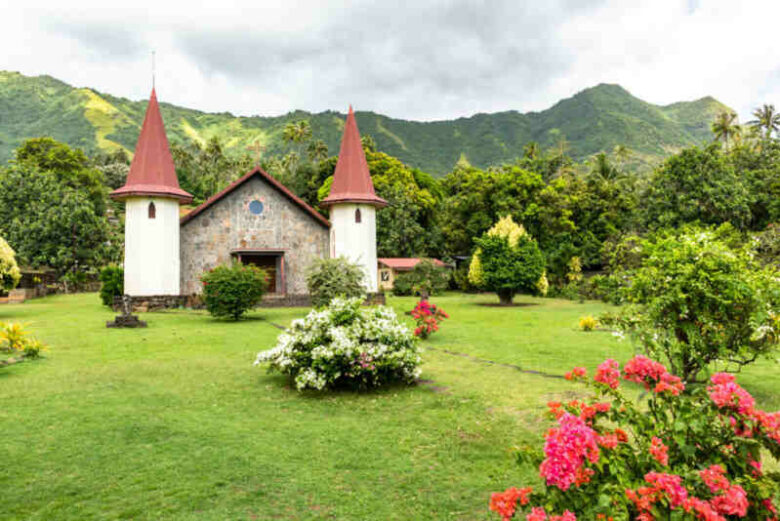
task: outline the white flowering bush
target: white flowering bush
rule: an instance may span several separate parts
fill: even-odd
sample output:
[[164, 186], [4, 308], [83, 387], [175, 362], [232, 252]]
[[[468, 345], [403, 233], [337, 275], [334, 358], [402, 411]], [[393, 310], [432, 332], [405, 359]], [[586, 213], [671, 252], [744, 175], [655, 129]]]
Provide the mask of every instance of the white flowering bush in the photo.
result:
[[393, 382], [412, 383], [420, 374], [419, 364], [421, 360], [415, 338], [410, 329], [399, 322], [394, 311], [386, 307], [363, 308], [360, 298], [334, 298], [326, 309], [312, 311], [303, 319], [294, 320], [289, 329], [280, 335], [274, 349], [258, 353], [255, 365], [268, 364], [269, 369], [290, 376], [299, 390], [345, 388], [367, 389]]

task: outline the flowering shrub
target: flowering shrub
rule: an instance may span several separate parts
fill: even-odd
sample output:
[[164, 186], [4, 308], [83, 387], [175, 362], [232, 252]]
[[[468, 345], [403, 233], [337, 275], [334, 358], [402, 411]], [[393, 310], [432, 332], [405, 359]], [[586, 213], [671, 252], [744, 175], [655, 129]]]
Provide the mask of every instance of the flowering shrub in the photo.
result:
[[691, 228], [678, 233], [663, 235], [641, 243], [641, 266], [624, 273], [625, 286], [620, 293], [635, 306], [626, 306], [616, 315], [602, 317], [601, 322], [637, 340], [650, 357], [664, 358], [672, 372], [687, 382], [701, 382], [706, 368], [714, 361], [726, 362], [736, 367], [751, 363], [761, 356], [770, 355], [780, 343], [780, 274], [775, 267], [760, 267], [750, 249], [733, 247], [728, 240], [721, 237], [725, 230], [701, 230]]
[[[615, 360], [607, 360], [599, 366], [593, 380], [587, 381], [585, 368], [575, 368], [566, 375], [566, 379], [585, 382], [595, 392], [589, 400], [548, 403], [549, 411], [558, 424], [547, 432], [542, 451], [525, 450], [520, 453], [520, 462], [537, 464], [543, 484], [538, 490], [512, 487], [491, 497], [490, 508], [507, 521], [522, 512], [527, 521], [626, 520], [652, 521], [658, 519], [721, 521], [737, 518], [749, 520], [778, 521], [777, 506], [780, 483], [777, 476], [762, 471], [762, 450], [776, 458], [780, 457], [780, 411], [771, 413], [758, 409], [749, 393], [737, 384], [732, 374], [723, 373], [713, 375], [708, 386], [686, 389], [681, 379], [670, 374], [663, 365], [640, 355], [627, 362], [622, 371]], [[646, 400], [639, 405], [625, 398], [619, 388], [622, 381], [637, 382], [649, 391]]]
[[290, 328], [278, 337], [277, 345], [273, 349], [259, 353], [255, 365], [269, 363], [270, 369], [292, 377], [298, 390], [348, 387], [363, 389], [398, 381], [411, 383], [419, 376], [421, 360], [413, 333], [398, 321], [394, 311], [386, 307], [363, 308], [360, 298], [334, 298], [326, 309], [312, 311], [303, 319], [294, 320]]
[[421, 338], [426, 338], [439, 329], [439, 324], [450, 316], [443, 310], [425, 300], [421, 300], [411, 313], [412, 317], [416, 319], [416, 327], [414, 331], [414, 335]]
[[579, 321], [579, 326], [582, 331], [589, 332], [595, 330], [598, 325], [598, 320], [591, 316], [582, 317]]
[[200, 278], [203, 285], [203, 299], [207, 309], [212, 316], [237, 320], [247, 311], [259, 303], [268, 286], [267, 275], [265, 271], [252, 265], [245, 265], [237, 263], [231, 266], [218, 266], [204, 273]]

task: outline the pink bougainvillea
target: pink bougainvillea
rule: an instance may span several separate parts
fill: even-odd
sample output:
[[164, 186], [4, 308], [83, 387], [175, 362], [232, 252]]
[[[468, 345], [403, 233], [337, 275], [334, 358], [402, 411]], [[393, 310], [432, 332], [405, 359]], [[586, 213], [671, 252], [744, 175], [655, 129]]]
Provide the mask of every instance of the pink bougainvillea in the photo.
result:
[[579, 417], [566, 413], [558, 419], [559, 427], [550, 429], [545, 437], [544, 452], [546, 456], [540, 467], [540, 474], [546, 480], [547, 484], [556, 486], [562, 490], [566, 490], [577, 481], [578, 472], [587, 461], [594, 463], [598, 461], [599, 456], [598, 437], [595, 431], [591, 428]]
[[[579, 366], [566, 374], [567, 380], [587, 382], [596, 394], [593, 398], [548, 402], [549, 412], [557, 424], [545, 434], [541, 454], [530, 451], [521, 451], [521, 460], [539, 462], [539, 472], [544, 484], [531, 498], [530, 489], [521, 497], [515, 488], [492, 496], [490, 508], [500, 514], [505, 521], [516, 517], [528, 521], [575, 521], [579, 518], [609, 521], [615, 518], [645, 521], [668, 519], [719, 521], [742, 518], [761, 521], [778, 521], [776, 502], [778, 490], [770, 473], [763, 473], [761, 462], [762, 450], [780, 458], [780, 411], [769, 412], [758, 409], [752, 396], [737, 384], [733, 375], [722, 373], [713, 374], [710, 385], [686, 390], [684, 384], [661, 364], [643, 356], [636, 356], [624, 365], [622, 373], [616, 360], [605, 360], [588, 383], [586, 370]], [[636, 382], [649, 391], [642, 407], [624, 397], [619, 388], [622, 381]]]

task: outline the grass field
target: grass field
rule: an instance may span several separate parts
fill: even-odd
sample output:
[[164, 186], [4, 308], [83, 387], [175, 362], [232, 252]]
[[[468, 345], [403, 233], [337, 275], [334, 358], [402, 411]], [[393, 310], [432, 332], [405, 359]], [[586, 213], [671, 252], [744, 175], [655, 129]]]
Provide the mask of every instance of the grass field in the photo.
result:
[[[242, 519], [467, 520], [496, 519], [486, 510], [490, 492], [534, 481], [535, 470], [516, 466], [511, 446], [537, 440], [548, 424], [542, 414], [548, 400], [577, 396], [581, 388], [559, 377], [574, 364], [593, 368], [607, 356], [623, 361], [633, 354], [632, 347], [603, 332], [584, 333], [576, 330], [579, 317], [608, 309], [602, 304], [520, 298], [521, 307], [503, 308], [487, 306], [496, 297], [456, 295], [433, 299], [452, 316], [425, 346], [423, 384], [409, 388], [393, 388], [371, 393], [298, 394], [283, 379], [251, 365], [257, 352], [272, 347], [281, 327], [307, 312], [303, 309], [263, 309], [239, 323], [215, 321], [202, 312], [182, 311], [143, 314], [148, 330], [106, 330], [104, 323], [113, 316], [94, 294], [50, 297], [19, 305], [0, 306], [0, 321], [21, 321], [50, 346], [45, 359], [0, 369], [0, 490], [1, 519], [188, 519], [207, 520]], [[777, 364], [763, 360], [738, 377], [763, 407], [774, 410], [780, 406]], [[389, 301], [400, 313], [413, 307], [413, 299], [393, 298]]]

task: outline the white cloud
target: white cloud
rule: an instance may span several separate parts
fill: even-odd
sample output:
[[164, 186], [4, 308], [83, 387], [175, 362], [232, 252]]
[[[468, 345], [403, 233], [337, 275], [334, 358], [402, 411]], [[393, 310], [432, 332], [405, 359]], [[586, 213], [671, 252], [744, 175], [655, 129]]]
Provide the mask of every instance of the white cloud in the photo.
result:
[[136, 2], [125, 4], [100, 2], [40, 2], [29, 4], [0, 0], [0, 68], [30, 74], [49, 74], [66, 82], [136, 99], [146, 98], [150, 85], [150, 50], [157, 49], [157, 87], [162, 100], [203, 110], [272, 115], [295, 109], [343, 111], [349, 102], [358, 108], [410, 119], [440, 119], [501, 110], [542, 110], [562, 98], [600, 82], [618, 83], [646, 101], [665, 103], [711, 95], [736, 108], [745, 119], [753, 107], [768, 101], [780, 105], [780, 68], [774, 64], [780, 45], [773, 28], [780, 13], [780, 3], [773, 0], [655, 0], [639, 1], [613, 0], [521, 2], [514, 0], [420, 0], [402, 7], [398, 3], [382, 1], [317, 2], [313, 0], [249, 2], [224, 1], [209, 9], [189, 2]]

